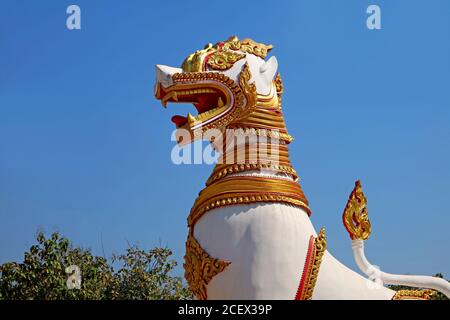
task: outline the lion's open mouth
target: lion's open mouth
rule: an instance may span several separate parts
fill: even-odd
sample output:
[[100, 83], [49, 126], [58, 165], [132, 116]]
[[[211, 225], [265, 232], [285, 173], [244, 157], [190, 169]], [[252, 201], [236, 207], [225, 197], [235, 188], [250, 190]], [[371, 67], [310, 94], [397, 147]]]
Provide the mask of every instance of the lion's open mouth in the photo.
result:
[[196, 116], [189, 113], [185, 116], [181, 115], [174, 115], [171, 119], [177, 128], [185, 127], [193, 128], [198, 124], [202, 124], [215, 118], [225, 112], [226, 112], [230, 103], [230, 96], [226, 89], [215, 83], [202, 83], [176, 84], [168, 88], [164, 88], [160, 85], [157, 90], [156, 97], [160, 99], [163, 106], [166, 107], [168, 102], [175, 103], [192, 103], [195, 107], [198, 113]]

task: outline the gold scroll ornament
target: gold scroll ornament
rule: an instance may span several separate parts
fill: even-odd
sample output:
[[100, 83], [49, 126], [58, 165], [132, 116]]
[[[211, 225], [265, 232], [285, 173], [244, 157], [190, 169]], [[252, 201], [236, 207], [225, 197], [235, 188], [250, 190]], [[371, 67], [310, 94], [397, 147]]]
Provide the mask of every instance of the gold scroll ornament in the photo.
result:
[[398, 290], [393, 297], [392, 300], [430, 300], [434, 294], [436, 294], [437, 293], [433, 290], [429, 289], [426, 289], [422, 290]]
[[191, 231], [190, 231], [187, 239], [186, 246], [185, 262], [183, 266], [185, 270], [185, 277], [188, 283], [190, 289], [199, 300], [207, 300], [207, 286], [211, 279], [226, 268], [231, 262], [221, 260], [211, 257], [200, 245], [194, 237]]
[[219, 70], [223, 71], [228, 69], [232, 67], [234, 63], [241, 59], [245, 58], [245, 54], [241, 54], [228, 51], [218, 51], [213, 53], [208, 57], [207, 63], [211, 68], [215, 70]]
[[351, 193], [345, 209], [343, 215], [343, 221], [344, 225], [348, 232], [352, 240], [366, 240], [369, 238], [371, 231], [371, 226], [370, 221], [368, 216], [367, 205], [367, 200], [362, 189], [360, 181], [359, 180], [355, 182], [355, 187]]
[[265, 60], [266, 54], [274, 47], [271, 45], [267, 45], [260, 43], [258, 43], [250, 39], [239, 40], [236, 36], [232, 36], [224, 42], [220, 42], [213, 46], [210, 42], [202, 50], [198, 50], [186, 58], [182, 65], [183, 72], [199, 72], [206, 71], [206, 65], [215, 70], [225, 70], [231, 68], [235, 62], [245, 57], [245, 53], [254, 55]]

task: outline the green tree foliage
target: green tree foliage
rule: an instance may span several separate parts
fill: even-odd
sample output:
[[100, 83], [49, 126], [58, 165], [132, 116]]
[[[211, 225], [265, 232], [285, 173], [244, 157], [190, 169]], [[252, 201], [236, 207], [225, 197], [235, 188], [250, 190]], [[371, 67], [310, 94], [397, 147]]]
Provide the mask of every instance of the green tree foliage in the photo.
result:
[[[25, 254], [23, 263], [10, 262], [0, 265], [0, 300], [5, 299], [92, 299], [96, 300], [107, 299], [137, 299], [141, 300], [152, 299], [191, 299], [192, 295], [188, 288], [184, 285], [180, 277], [174, 277], [170, 275], [177, 263], [171, 258], [172, 252], [166, 248], [156, 248], [149, 251], [142, 250], [135, 246], [128, 248], [125, 254], [113, 256], [111, 262], [102, 257], [93, 256], [90, 250], [72, 247], [69, 240], [54, 232], [48, 239], [42, 232], [36, 236], [37, 244], [33, 245]], [[81, 289], [69, 289], [67, 282], [69, 276], [66, 272], [66, 268], [72, 265], [79, 266], [81, 273]]]

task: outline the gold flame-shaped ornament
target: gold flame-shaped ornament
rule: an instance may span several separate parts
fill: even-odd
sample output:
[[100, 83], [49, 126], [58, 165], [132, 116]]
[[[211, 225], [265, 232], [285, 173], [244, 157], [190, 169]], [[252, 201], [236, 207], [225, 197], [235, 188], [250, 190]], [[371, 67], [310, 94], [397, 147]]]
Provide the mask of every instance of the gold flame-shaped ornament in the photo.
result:
[[362, 189], [361, 183], [359, 180], [355, 182], [355, 186], [349, 197], [346, 207], [343, 214], [343, 221], [344, 225], [348, 232], [352, 240], [366, 240], [369, 238], [371, 231], [371, 226], [370, 221], [368, 215], [367, 204], [367, 200]]

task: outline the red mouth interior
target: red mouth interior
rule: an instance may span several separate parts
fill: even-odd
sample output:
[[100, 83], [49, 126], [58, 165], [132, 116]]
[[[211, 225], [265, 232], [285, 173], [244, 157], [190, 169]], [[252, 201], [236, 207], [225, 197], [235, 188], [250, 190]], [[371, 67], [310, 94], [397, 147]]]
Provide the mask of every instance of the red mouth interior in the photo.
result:
[[[185, 96], [179, 97], [178, 102], [188, 102], [193, 103], [199, 114], [210, 110], [217, 107], [217, 103], [220, 96], [223, 102], [225, 99], [223, 95], [218, 92], [208, 93], [201, 94], [194, 96]], [[174, 115], [170, 120], [175, 124], [177, 128], [182, 126], [186, 124], [188, 120], [186, 116], [178, 115]]]

